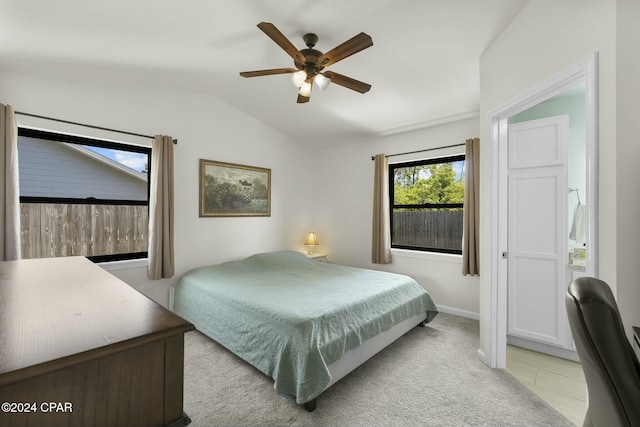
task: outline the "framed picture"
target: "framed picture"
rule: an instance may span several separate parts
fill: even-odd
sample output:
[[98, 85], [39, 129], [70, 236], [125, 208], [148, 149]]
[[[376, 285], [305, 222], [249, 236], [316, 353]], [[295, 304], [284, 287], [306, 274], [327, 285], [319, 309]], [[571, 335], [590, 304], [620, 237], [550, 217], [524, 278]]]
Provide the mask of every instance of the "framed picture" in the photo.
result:
[[271, 182], [271, 169], [229, 163], [200, 159], [200, 217], [258, 216], [270, 216]]

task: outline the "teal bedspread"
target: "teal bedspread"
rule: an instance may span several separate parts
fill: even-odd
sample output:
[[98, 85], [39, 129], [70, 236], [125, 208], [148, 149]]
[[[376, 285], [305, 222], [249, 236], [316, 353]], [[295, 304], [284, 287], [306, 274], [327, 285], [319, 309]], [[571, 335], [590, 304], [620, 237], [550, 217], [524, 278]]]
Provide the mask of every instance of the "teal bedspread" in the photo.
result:
[[183, 275], [176, 286], [174, 305], [176, 313], [195, 324], [196, 328], [275, 380], [275, 388], [279, 393], [295, 397], [297, 403], [305, 403], [319, 396], [331, 379], [327, 366], [339, 359], [344, 353], [360, 345], [366, 340], [402, 321], [422, 312], [427, 312], [427, 321], [431, 321], [437, 314], [437, 309], [428, 293], [413, 279], [403, 275], [317, 262], [297, 252], [285, 251], [254, 255], [244, 260], [194, 269]]

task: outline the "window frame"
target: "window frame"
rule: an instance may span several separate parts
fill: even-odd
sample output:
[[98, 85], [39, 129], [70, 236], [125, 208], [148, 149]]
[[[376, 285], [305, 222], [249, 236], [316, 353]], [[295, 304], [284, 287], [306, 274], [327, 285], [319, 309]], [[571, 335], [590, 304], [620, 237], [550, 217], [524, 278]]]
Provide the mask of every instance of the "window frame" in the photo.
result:
[[[147, 200], [138, 200], [116, 199], [83, 198], [24, 196], [20, 195], [19, 200], [20, 203], [47, 203], [72, 204], [117, 205], [149, 206], [151, 186], [151, 176], [152, 164], [151, 147], [148, 147], [101, 139], [68, 134], [25, 127], [18, 127], [18, 137], [27, 137], [57, 142], [125, 151], [146, 154], [148, 159], [147, 176]], [[117, 254], [89, 256], [85, 257], [95, 263], [141, 259], [148, 258], [148, 251]]]
[[395, 170], [408, 167], [423, 166], [445, 163], [452, 163], [460, 161], [466, 161], [466, 154], [458, 154], [448, 156], [431, 158], [419, 160], [395, 163], [389, 163], [388, 168], [389, 214], [389, 222], [391, 242], [391, 248], [426, 252], [462, 255], [462, 246], [459, 250], [454, 249], [393, 244], [393, 221], [394, 209], [436, 209], [457, 208], [464, 209], [464, 203], [435, 203], [413, 204], [394, 204], [394, 195], [395, 197], [394, 184]]

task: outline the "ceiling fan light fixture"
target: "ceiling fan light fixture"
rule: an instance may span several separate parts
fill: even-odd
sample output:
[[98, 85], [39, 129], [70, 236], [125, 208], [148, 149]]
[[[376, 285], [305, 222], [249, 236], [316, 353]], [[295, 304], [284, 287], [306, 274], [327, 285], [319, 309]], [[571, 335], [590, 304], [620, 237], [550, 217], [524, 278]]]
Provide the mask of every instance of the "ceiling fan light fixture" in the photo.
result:
[[268, 22], [260, 22], [257, 27], [263, 32], [293, 59], [295, 68], [290, 67], [240, 72], [240, 76], [245, 78], [281, 74], [292, 74], [292, 85], [298, 88], [298, 94], [297, 103], [301, 104], [309, 102], [314, 80], [322, 91], [331, 83], [335, 84], [360, 93], [366, 93], [371, 89], [371, 85], [331, 71], [322, 72], [325, 68], [372, 46], [373, 42], [369, 35], [362, 32], [324, 53], [313, 48], [318, 40], [317, 34], [309, 33], [302, 36], [307, 48], [298, 50], [276, 26]]
[[299, 88], [303, 85], [307, 78], [307, 74], [304, 70], [300, 70], [298, 71], [293, 73], [292, 76], [292, 82], [295, 87]]
[[312, 81], [306, 81], [300, 86], [299, 95], [306, 97], [310, 97], [312, 86]]
[[325, 90], [329, 85], [331, 81], [331, 79], [327, 77], [322, 74], [317, 74], [314, 79], [314, 80], [317, 85], [321, 90]]

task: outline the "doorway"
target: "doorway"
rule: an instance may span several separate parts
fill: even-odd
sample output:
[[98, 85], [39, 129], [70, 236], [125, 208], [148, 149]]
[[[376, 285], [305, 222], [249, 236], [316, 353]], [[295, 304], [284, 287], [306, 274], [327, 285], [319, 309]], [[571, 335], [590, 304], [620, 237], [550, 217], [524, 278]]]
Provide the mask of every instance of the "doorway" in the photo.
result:
[[[597, 276], [597, 194], [596, 190], [597, 164], [597, 114], [596, 110], [597, 78], [597, 53], [589, 57], [516, 99], [489, 116], [491, 128], [491, 159], [486, 163], [491, 171], [488, 201], [496, 215], [492, 215], [490, 229], [490, 259], [492, 273], [489, 286], [489, 296], [482, 304], [481, 310], [490, 313], [481, 327], [489, 338], [488, 346], [481, 356], [490, 367], [505, 368], [507, 340], [509, 333], [509, 245], [510, 233], [507, 225], [509, 221], [509, 201], [502, 189], [509, 188], [508, 158], [509, 124], [537, 109], [542, 105], [577, 90], [584, 92], [582, 106], [584, 113], [584, 145], [582, 161], [569, 161], [563, 181], [555, 180], [554, 188], [562, 188], [562, 199], [558, 198], [558, 207], [563, 213], [555, 219], [564, 226], [558, 232], [559, 239], [555, 244], [558, 259], [562, 259], [562, 267], [554, 268], [553, 273], [558, 279], [557, 295], [564, 295], [563, 291], [571, 280], [580, 275]], [[585, 228], [579, 239], [572, 243], [566, 230], [570, 230], [578, 194], [570, 191], [573, 176], [577, 170], [582, 172], [582, 183], [579, 190], [580, 204], [584, 204]], [[533, 344], [534, 350], [543, 351], [551, 344], [552, 348], [566, 347], [566, 336], [558, 343], [546, 343], [534, 336], [524, 340]], [[563, 335], [568, 329], [562, 330], [566, 315], [557, 311], [554, 326], [557, 337]], [[555, 115], [568, 114], [557, 110]], [[557, 300], [549, 304], [559, 305]]]

